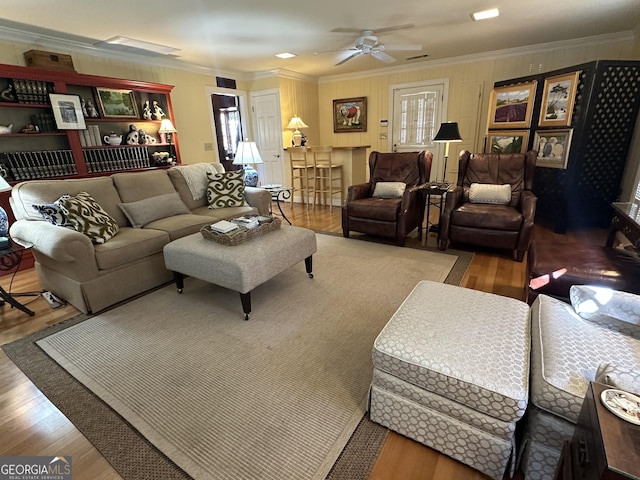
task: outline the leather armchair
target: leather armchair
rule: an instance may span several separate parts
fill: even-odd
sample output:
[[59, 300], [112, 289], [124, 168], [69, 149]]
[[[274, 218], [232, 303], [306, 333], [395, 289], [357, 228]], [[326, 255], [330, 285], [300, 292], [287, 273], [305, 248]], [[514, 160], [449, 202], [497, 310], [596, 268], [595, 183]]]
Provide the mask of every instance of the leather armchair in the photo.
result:
[[[466, 150], [460, 154], [457, 184], [455, 188], [447, 193], [445, 205], [440, 217], [440, 250], [445, 250], [449, 241], [513, 250], [516, 261], [522, 261], [529, 245], [533, 228], [537, 198], [531, 190], [532, 188], [537, 151], [530, 151], [525, 154], [472, 154]], [[472, 183], [501, 185], [509, 184], [511, 188], [511, 198], [507, 205], [484, 203], [474, 203], [469, 200], [469, 193]]]
[[[345, 203], [342, 208], [342, 225], [344, 237], [349, 237], [350, 231], [394, 239], [399, 246], [404, 246], [407, 234], [420, 225], [424, 207], [423, 196], [417, 187], [429, 180], [432, 158], [432, 154], [428, 152], [382, 153], [374, 151], [370, 153], [369, 162], [370, 177], [367, 183], [349, 186]], [[374, 198], [372, 196], [377, 182], [402, 182], [407, 185], [403, 196], [399, 198]]]

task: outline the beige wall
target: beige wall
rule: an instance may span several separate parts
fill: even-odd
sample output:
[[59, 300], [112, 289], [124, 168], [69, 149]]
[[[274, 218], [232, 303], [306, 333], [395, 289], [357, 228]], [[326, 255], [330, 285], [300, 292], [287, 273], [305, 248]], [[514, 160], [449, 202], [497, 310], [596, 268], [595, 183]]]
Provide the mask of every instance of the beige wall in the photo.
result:
[[[597, 59], [640, 59], [640, 34], [635, 37], [618, 37], [598, 43], [580, 44], [576, 42], [535, 51], [531, 48], [497, 58], [471, 59], [466, 61], [434, 62], [427, 61], [418, 66], [353, 75], [325, 77], [318, 82], [313, 79], [284, 75], [244, 81], [238, 78], [238, 89], [248, 92], [269, 89], [279, 89], [283, 127], [283, 146], [290, 145], [292, 132], [285, 127], [292, 115], [297, 113], [310, 127], [304, 131], [311, 144], [330, 144], [338, 146], [371, 145], [371, 149], [387, 150], [387, 140], [379, 139], [380, 133], [387, 133], [387, 129], [379, 125], [379, 119], [389, 119], [389, 85], [446, 78], [449, 84], [448, 120], [456, 120], [464, 113], [466, 106], [461, 100], [470, 85], [478, 84], [483, 95], [477, 125], [468, 127], [473, 138], [471, 148], [479, 150], [483, 145], [490, 90], [495, 81], [549, 71]], [[215, 87], [215, 76], [181, 70], [58, 50], [72, 55], [76, 70], [81, 73], [117, 77], [176, 85], [171, 95], [183, 163], [193, 163], [218, 160], [216, 151], [204, 151], [204, 143], [215, 143], [210, 118], [210, 104], [205, 92], [208, 87]], [[366, 96], [368, 100], [368, 132], [333, 134], [332, 99]], [[32, 45], [0, 41], [0, 63], [25, 65], [23, 53], [31, 49], [46, 49], [40, 45]], [[624, 185], [627, 196], [632, 183], [627, 176], [638, 176], [640, 154], [635, 147]]]

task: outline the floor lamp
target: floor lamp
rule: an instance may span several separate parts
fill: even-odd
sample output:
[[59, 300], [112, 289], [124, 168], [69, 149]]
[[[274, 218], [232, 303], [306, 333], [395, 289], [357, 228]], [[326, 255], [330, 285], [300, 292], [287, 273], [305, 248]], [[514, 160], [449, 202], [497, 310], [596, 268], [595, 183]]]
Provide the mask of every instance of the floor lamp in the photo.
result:
[[449, 144], [452, 142], [461, 142], [462, 140], [459, 132], [458, 123], [456, 122], [443, 122], [441, 125], [439, 130], [433, 140], [435, 142], [445, 142], [444, 168], [442, 182], [446, 182], [446, 171], [449, 152]]

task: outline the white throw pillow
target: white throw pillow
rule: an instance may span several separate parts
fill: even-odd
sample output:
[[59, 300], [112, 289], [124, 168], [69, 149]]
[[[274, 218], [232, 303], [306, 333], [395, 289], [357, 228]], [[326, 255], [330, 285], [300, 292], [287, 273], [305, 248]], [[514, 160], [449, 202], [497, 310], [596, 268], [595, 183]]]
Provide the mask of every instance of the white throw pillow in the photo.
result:
[[632, 337], [640, 339], [640, 296], [603, 287], [580, 285], [575, 285], [570, 288], [570, 299], [575, 312], [582, 318]]
[[371, 197], [378, 198], [402, 198], [406, 189], [406, 184], [403, 182], [377, 182], [375, 186], [374, 191]]
[[472, 183], [469, 190], [469, 199], [471, 203], [481, 203], [503, 205], [507, 205], [511, 200], [511, 186], [508, 184], [501, 185], [487, 184]]

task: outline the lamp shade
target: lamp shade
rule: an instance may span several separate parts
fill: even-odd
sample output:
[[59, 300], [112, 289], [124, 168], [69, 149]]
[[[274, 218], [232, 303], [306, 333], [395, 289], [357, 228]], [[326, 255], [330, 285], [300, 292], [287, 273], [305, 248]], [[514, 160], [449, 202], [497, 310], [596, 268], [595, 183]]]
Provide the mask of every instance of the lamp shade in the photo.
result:
[[237, 165], [254, 164], [259, 164], [263, 162], [255, 142], [243, 141], [238, 143], [238, 145], [233, 163], [233, 164]]
[[441, 124], [439, 131], [433, 139], [434, 142], [461, 142], [462, 140], [459, 130], [457, 122], [445, 122]]
[[302, 120], [301, 118], [295, 115], [294, 115], [287, 126], [288, 129], [292, 129], [309, 128]]
[[170, 119], [166, 118], [162, 120], [158, 133], [177, 133], [177, 131], [172, 123]]

